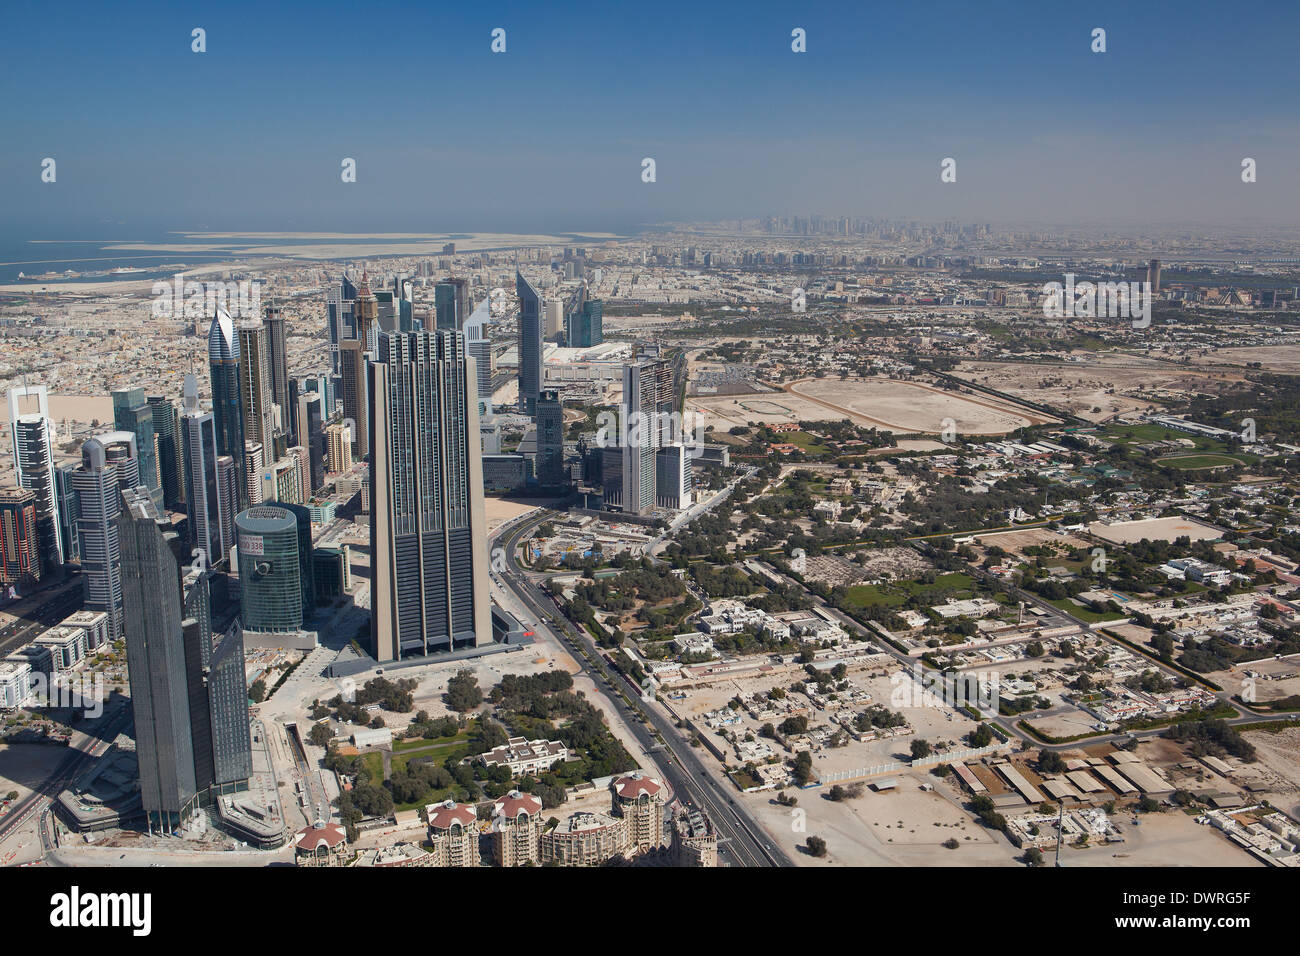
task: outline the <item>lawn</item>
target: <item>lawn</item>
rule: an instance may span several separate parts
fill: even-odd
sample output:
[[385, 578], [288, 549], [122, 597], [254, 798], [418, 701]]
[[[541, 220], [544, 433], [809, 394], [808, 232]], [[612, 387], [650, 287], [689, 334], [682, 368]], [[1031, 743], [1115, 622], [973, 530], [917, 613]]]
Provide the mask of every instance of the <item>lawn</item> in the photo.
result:
[[970, 576], [959, 572], [938, 575], [933, 584], [925, 584], [919, 581], [897, 581], [879, 585], [857, 585], [847, 589], [846, 603], [853, 607], [866, 608], [876, 606], [897, 607], [905, 604], [910, 596], [914, 596], [923, 604], [937, 604], [947, 595], [960, 599], [969, 598], [973, 592], [974, 582]]
[[1181, 470], [1188, 470], [1227, 467], [1246, 464], [1242, 459], [1223, 455], [1201, 454], [1199, 455], [1173, 456], [1156, 459], [1157, 464], [1166, 466]]
[[1067, 598], [1056, 600], [1050, 600], [1048, 603], [1080, 619], [1092, 623], [1113, 621], [1123, 619], [1126, 615], [1110, 611], [1097, 611], [1089, 607], [1078, 604]]

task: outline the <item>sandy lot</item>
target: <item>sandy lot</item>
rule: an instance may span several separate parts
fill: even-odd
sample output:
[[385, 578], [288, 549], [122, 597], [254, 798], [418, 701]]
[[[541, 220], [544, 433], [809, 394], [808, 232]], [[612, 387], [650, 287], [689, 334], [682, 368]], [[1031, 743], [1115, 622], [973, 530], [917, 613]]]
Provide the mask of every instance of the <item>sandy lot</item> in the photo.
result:
[[1095, 522], [1089, 526], [1089, 532], [1099, 538], [1119, 544], [1130, 544], [1145, 540], [1170, 542], [1181, 536], [1188, 536], [1192, 541], [1217, 539], [1227, 533], [1211, 525], [1183, 517], [1165, 517], [1136, 521], [1111, 523]]

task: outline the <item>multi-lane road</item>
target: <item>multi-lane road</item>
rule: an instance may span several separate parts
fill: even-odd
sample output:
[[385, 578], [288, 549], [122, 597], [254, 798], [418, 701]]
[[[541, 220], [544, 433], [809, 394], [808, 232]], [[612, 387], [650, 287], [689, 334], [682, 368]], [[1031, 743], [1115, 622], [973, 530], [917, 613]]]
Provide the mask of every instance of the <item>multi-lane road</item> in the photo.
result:
[[654, 707], [635, 699], [636, 690], [619, 674], [609, 667], [593, 641], [563, 616], [516, 560], [517, 547], [538, 525], [557, 516], [552, 512], [542, 511], [499, 529], [497, 543], [504, 553], [505, 571], [494, 576], [501, 589], [506, 589], [524, 618], [523, 622], [567, 651], [599, 686], [603, 684], [617, 714], [645, 752], [655, 759], [666, 782], [677, 797], [705, 811], [718, 832], [720, 860], [733, 866], [792, 866], [792, 862], [762, 829], [726, 785], [708, 770], [671, 719]]

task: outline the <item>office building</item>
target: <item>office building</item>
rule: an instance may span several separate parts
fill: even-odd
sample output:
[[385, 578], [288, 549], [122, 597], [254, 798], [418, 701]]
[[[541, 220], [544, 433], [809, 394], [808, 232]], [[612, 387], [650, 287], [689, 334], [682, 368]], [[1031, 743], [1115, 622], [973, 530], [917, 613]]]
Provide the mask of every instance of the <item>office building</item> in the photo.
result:
[[247, 507], [249, 499], [245, 443], [245, 427], [241, 403], [240, 376], [240, 340], [236, 334], [233, 321], [225, 311], [218, 309], [209, 330], [208, 346], [213, 402], [213, 417], [216, 430], [218, 455], [231, 456], [237, 480], [235, 484], [240, 510]]
[[327, 455], [327, 439], [324, 425], [325, 419], [323, 397], [319, 392], [300, 390], [297, 396], [296, 405], [297, 410], [295, 432], [298, 444], [307, 448], [309, 458], [310, 490], [313, 495], [324, 486]]
[[[76, 492], [70, 477], [77, 469], [78, 465], [74, 463], [66, 463], [56, 467], [55, 476], [56, 502], [58, 518], [58, 542], [65, 562], [80, 562], [80, 556], [76, 526], [78, 510], [78, 502]], [[38, 528], [39, 526], [39, 498], [38, 500]]]
[[[674, 398], [671, 367], [667, 362], [654, 360], [625, 366], [621, 409], [622, 479], [621, 483], [622, 511], [647, 515], [655, 506], [656, 452], [662, 445]], [[604, 479], [609, 480], [610, 474], [606, 469]]]
[[691, 458], [686, 447], [681, 444], [671, 444], [656, 450], [656, 503], [659, 507], [676, 510], [685, 510], [691, 506], [693, 480]]
[[545, 319], [544, 336], [549, 341], [556, 341], [561, 333], [564, 313], [564, 304], [562, 298], [554, 297], [545, 300]]
[[372, 636], [375, 658], [381, 661], [492, 642], [488, 596], [487, 553], [475, 362], [465, 354], [464, 337], [457, 332], [381, 333], [371, 373], [369, 402], [374, 454], [370, 467], [372, 576]]
[[269, 387], [271, 403], [278, 409], [281, 422], [281, 429], [292, 434], [293, 429], [290, 425], [292, 409], [290, 402], [286, 336], [287, 332], [283, 309], [273, 307], [266, 309], [263, 321], [266, 330], [265, 337], [268, 351]]
[[240, 403], [244, 427], [244, 440], [246, 444], [257, 442], [263, 446], [265, 459], [274, 458], [275, 415], [272, 406], [270, 351], [270, 341], [267, 327], [260, 319], [241, 323], [237, 330], [239, 349]]
[[140, 780], [140, 792], [150, 831], [174, 832], [196, 807], [197, 788], [185, 655], [183, 602], [180, 590], [180, 566], [172, 545], [176, 535], [159, 516], [146, 489], [129, 489], [121, 494], [124, 508], [114, 520], [121, 542], [121, 591], [126, 620], [125, 638]]
[[0, 493], [0, 585], [9, 586], [38, 582], [42, 575], [37, 518], [36, 494], [29, 489], [2, 489]]
[[342, 473], [350, 470], [353, 464], [351, 431], [349, 427], [340, 422], [336, 422], [326, 427], [325, 431], [327, 444], [327, 466], [330, 473]]
[[436, 329], [442, 331], [463, 331], [470, 314], [470, 284], [468, 278], [452, 277], [438, 282], [435, 287], [435, 317]]
[[545, 390], [540, 396], [536, 413], [536, 439], [537, 445], [536, 472], [539, 483], [544, 488], [559, 489], [566, 485], [564, 466], [564, 433], [563, 406], [558, 390]]
[[485, 298], [474, 310], [467, 320], [463, 329], [467, 354], [474, 359], [476, 365], [478, 404], [480, 419], [492, 414], [493, 376], [494, 372], [493, 357], [489, 331], [487, 327], [491, 320], [490, 311], [490, 298]]
[[354, 460], [362, 460], [369, 452], [369, 431], [367, 402], [368, 386], [368, 363], [363, 341], [349, 340], [340, 345], [340, 382], [344, 420], [351, 428]]
[[534, 415], [542, 383], [542, 358], [543, 354], [542, 335], [541, 299], [535, 288], [517, 270], [516, 277], [516, 288], [519, 304], [518, 332], [519, 390], [519, 411], [529, 416]]
[[39, 548], [43, 569], [50, 572], [67, 560], [61, 532], [64, 520], [59, 508], [60, 503], [53, 460], [54, 424], [50, 416], [46, 386], [13, 386], [8, 393], [9, 417], [15, 460], [15, 470], [18, 487], [33, 491], [36, 496]]
[[603, 343], [603, 302], [597, 299], [593, 300], [584, 300], [580, 308], [568, 315], [568, 327], [566, 333], [566, 344], [571, 348], [589, 348]]
[[108, 617], [110, 641], [123, 637], [123, 606], [120, 551], [117, 522], [121, 507], [121, 491], [139, 486], [134, 432], [109, 432], [83, 442], [81, 466], [69, 476], [78, 501], [77, 530], [86, 610], [104, 612]]
[[[311, 574], [310, 554], [303, 556], [298, 517], [287, 508], [274, 505], [259, 505], [237, 515], [235, 520], [238, 544], [242, 623], [244, 630], [263, 633], [301, 631], [304, 620], [304, 592], [310, 589], [310, 577], [304, 582], [304, 565]], [[308, 525], [308, 551], [310, 547], [310, 533]]]
[[160, 512], [163, 507], [163, 495], [158, 471], [156, 442], [152, 408], [146, 400], [143, 388], [134, 388], [113, 391], [114, 427], [117, 431], [132, 432], [136, 439], [135, 445], [140, 484], [148, 488]]
[[165, 396], [157, 395], [146, 398], [152, 415], [157, 455], [157, 465], [164, 506], [173, 509], [183, 509], [185, 504], [184, 489], [184, 467], [178, 410], [173, 401]]
[[[340, 375], [340, 347], [342, 342], [357, 338], [354, 310], [354, 302], [357, 292], [356, 287], [346, 276], [342, 276], [337, 285], [331, 287], [327, 297], [327, 326], [330, 343], [331, 372], [334, 377]], [[333, 414], [332, 395], [324, 408], [325, 418], [329, 417]]]

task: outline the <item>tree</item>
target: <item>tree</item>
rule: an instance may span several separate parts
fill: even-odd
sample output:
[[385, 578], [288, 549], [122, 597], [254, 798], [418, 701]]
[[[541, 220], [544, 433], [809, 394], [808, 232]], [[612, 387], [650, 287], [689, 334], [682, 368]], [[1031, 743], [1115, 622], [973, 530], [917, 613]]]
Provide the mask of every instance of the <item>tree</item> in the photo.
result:
[[265, 700], [267, 690], [265, 681], [259, 677], [249, 688], [249, 699], [255, 703], [261, 702]]
[[1026, 864], [1032, 867], [1043, 866], [1043, 855], [1040, 849], [1034, 847], [1027, 850], [1023, 857]]
[[322, 722], [314, 725], [309, 733], [308, 738], [313, 745], [320, 747], [325, 747], [335, 736], [333, 730], [328, 722]]
[[470, 670], [465, 669], [460, 671], [449, 680], [447, 692], [444, 696], [444, 700], [451, 709], [461, 712], [466, 712], [476, 708], [483, 702], [483, 697], [474, 673]]
[[826, 842], [822, 838], [815, 836], [809, 836], [806, 841], [806, 847], [810, 855], [819, 858], [824, 858], [827, 854], [827, 847]]
[[911, 755], [913, 760], [921, 759], [930, 755], [931, 751], [931, 746], [926, 740], [918, 738], [911, 741]]

